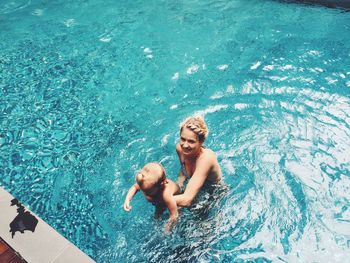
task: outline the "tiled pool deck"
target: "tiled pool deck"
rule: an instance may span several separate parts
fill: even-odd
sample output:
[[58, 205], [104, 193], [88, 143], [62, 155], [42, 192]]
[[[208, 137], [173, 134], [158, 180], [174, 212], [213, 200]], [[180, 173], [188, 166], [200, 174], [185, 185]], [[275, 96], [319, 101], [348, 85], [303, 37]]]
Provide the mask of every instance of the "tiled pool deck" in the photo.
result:
[[[13, 202], [14, 197], [2, 188], [0, 186], [0, 236], [8, 245], [8, 251], [16, 251], [19, 258], [21, 257], [26, 261], [7, 261], [10, 262], [47, 263], [93, 263], [94, 261], [61, 235], [55, 230], [33, 213], [26, 208]], [[20, 231], [24, 229], [29, 229], [24, 225], [28, 224], [28, 219], [34, 219], [34, 231], [28, 230], [24, 230], [22, 234]], [[12, 236], [10, 224], [12, 225], [12, 229], [16, 226], [18, 231], [14, 232], [14, 236]], [[24, 208], [24, 213], [17, 211]], [[2, 248], [7, 249], [5, 243]], [[7, 263], [6, 261], [2, 262], [0, 263]]]

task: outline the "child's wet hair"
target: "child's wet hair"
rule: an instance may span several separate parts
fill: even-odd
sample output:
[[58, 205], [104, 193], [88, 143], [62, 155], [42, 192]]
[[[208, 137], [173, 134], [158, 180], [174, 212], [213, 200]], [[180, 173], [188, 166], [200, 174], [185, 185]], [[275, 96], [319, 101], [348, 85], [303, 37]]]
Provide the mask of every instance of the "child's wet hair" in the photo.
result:
[[[149, 163], [145, 165], [143, 169], [147, 169], [147, 165], [154, 164], [158, 165], [161, 168], [162, 174], [157, 180], [158, 181], [154, 184], [160, 185], [166, 178], [165, 170], [161, 164], [157, 163]], [[145, 179], [145, 175], [141, 173], [138, 173], [136, 176], [136, 181], [139, 186], [143, 186], [141, 185], [143, 184]]]

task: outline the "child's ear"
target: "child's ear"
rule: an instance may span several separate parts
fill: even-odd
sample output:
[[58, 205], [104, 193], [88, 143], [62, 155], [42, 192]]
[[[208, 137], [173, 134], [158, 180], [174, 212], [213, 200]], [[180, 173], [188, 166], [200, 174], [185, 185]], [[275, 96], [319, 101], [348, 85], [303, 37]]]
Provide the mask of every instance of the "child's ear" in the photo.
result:
[[163, 186], [169, 182], [167, 181], [169, 180], [165, 179], [161, 182], [161, 186]]

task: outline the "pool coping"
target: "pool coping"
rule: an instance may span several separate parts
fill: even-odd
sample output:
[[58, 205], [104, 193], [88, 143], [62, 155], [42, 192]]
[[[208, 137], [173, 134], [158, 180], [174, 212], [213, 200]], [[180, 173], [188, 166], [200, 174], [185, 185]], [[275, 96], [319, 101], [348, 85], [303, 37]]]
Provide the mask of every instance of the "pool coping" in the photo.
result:
[[[13, 201], [15, 198], [2, 187], [0, 187], [0, 209], [1, 213], [0, 218], [0, 237], [26, 261], [29, 263], [77, 263], [92, 263], [96, 262], [88, 256], [39, 217], [19, 202]], [[24, 227], [28, 222], [28, 218], [33, 220], [31, 230]], [[27, 218], [23, 220], [19, 218], [20, 214], [19, 209], [22, 209], [22, 214]], [[18, 226], [19, 231], [14, 231], [14, 225]]]

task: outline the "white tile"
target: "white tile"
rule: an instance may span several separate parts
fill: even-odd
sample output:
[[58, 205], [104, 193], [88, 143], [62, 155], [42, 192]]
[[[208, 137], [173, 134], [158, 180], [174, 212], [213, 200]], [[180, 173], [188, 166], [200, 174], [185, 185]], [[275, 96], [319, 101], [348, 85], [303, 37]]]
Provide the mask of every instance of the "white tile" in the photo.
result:
[[5, 188], [0, 187], [0, 201], [5, 200], [9, 200], [7, 199], [11, 200], [13, 199], [12, 195], [11, 195], [5, 190], [3, 189]]
[[16, 207], [10, 206], [10, 199], [5, 198], [7, 199], [3, 200], [5, 199], [0, 199], [0, 209], [1, 213], [0, 220], [0, 236], [4, 239], [6, 240], [11, 237], [9, 230], [10, 230], [10, 226], [9, 225], [12, 221], [17, 215]]
[[93, 260], [72, 244], [70, 244], [70, 245], [66, 247], [64, 251], [52, 262], [55, 263], [77, 263], [75, 262], [84, 263], [94, 263], [95, 261]]
[[20, 253], [22, 257], [30, 263], [46, 263], [51, 262], [68, 246], [69, 242], [52, 228], [33, 213], [29, 212], [38, 219], [38, 221], [34, 233], [26, 229], [23, 234], [17, 231], [12, 239], [12, 237], [10, 230], [10, 224], [18, 214], [17, 211], [17, 206], [11, 206], [11, 200], [14, 198], [10, 195], [5, 195], [6, 197], [1, 199], [0, 204], [1, 217], [0, 218], [0, 236], [15, 250]]

